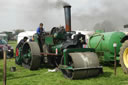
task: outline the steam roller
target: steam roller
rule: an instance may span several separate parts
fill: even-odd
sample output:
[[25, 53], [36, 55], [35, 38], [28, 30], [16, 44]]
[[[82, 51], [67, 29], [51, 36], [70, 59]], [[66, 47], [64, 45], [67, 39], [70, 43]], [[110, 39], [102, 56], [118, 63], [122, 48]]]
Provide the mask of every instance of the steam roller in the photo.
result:
[[[59, 68], [64, 76], [65, 77], [71, 79], [79, 79], [83, 78], [92, 77], [99, 75], [101, 72], [102, 74], [102, 66], [99, 65], [99, 61], [98, 57], [93, 48], [83, 48], [83, 44], [84, 46], [86, 43], [85, 35], [78, 33], [77, 35], [75, 31], [71, 31], [71, 14], [70, 10], [71, 6], [64, 6], [65, 16], [66, 25], [64, 29], [64, 27], [53, 27], [50, 32], [45, 32], [39, 35], [38, 34], [34, 34], [34, 39], [33, 41], [24, 43], [24, 45], [20, 48], [16, 48], [19, 49], [18, 54], [16, 57], [16, 64], [21, 65], [31, 70], [36, 70], [41, 66], [45, 66], [43, 65], [49, 66], [54, 68], [57, 67]], [[74, 37], [71, 36], [74, 35]]]

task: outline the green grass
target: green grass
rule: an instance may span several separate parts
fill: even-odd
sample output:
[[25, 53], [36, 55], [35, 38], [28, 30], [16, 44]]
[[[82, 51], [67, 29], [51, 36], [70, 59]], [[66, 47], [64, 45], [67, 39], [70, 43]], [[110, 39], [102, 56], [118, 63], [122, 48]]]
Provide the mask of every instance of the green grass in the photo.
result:
[[[31, 71], [15, 64], [14, 59], [8, 59], [7, 62], [7, 85], [127, 85], [128, 83], [128, 75], [125, 75], [122, 70], [121, 67], [117, 67], [117, 76], [114, 75], [114, 71], [113, 67], [109, 67], [105, 66], [103, 67], [104, 73], [100, 75], [97, 77], [89, 78], [81, 80], [73, 80], [65, 79], [61, 73], [61, 72], [50, 73], [46, 72], [49, 70], [47, 68], [43, 68], [36, 71]], [[2, 79], [3, 73], [3, 60], [0, 60], [0, 85], [4, 84], [3, 83]], [[10, 72], [10, 67], [13, 67], [11, 66], [16, 66], [17, 70], [16, 72]], [[13, 44], [12, 42], [13, 46], [15, 46], [14, 42]]]

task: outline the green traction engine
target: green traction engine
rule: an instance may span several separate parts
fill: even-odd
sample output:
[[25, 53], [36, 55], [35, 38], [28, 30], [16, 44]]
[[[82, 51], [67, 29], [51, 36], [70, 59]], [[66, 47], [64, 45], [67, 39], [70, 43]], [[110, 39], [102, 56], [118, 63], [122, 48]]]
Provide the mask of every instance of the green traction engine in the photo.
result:
[[[39, 68], [42, 65], [44, 65], [52, 67], [58, 67], [66, 78], [75, 79], [79, 79], [83, 78], [96, 76], [102, 73], [102, 66], [99, 65], [99, 60], [97, 55], [96, 54], [94, 49], [90, 48], [83, 48], [83, 45], [86, 44], [85, 37], [86, 36], [80, 33], [76, 34], [75, 33], [74, 31], [71, 31], [71, 15], [70, 10], [71, 6], [64, 6], [65, 14], [66, 28], [62, 27], [55, 27], [48, 33], [42, 33], [41, 35], [35, 34], [34, 37], [34, 41], [30, 42], [26, 42], [20, 50], [19, 54], [20, 55], [16, 56], [16, 60], [17, 64], [21, 65], [31, 70], [35, 70]], [[74, 36], [72, 39], [72, 35], [74, 34]]]

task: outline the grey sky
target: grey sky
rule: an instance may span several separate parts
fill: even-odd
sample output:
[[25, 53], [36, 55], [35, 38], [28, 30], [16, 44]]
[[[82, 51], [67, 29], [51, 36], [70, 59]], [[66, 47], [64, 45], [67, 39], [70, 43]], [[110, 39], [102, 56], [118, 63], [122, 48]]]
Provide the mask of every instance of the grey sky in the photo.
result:
[[[10, 31], [16, 29], [35, 30], [41, 21], [42, 22], [43, 22], [46, 29], [47, 30], [51, 29], [54, 26], [64, 25], [65, 24], [64, 19], [64, 13], [62, 8], [58, 8], [58, 7], [56, 3], [61, 0], [0, 0], [0, 31], [8, 30]], [[93, 29], [96, 23], [103, 22], [101, 21], [107, 20], [111, 21], [113, 24], [119, 27], [120, 27], [124, 24], [128, 23], [128, 15], [127, 17], [128, 11], [128, 1], [126, 0], [62, 0], [72, 5], [72, 28], [75, 29], [84, 29], [82, 30], [89, 29]]]

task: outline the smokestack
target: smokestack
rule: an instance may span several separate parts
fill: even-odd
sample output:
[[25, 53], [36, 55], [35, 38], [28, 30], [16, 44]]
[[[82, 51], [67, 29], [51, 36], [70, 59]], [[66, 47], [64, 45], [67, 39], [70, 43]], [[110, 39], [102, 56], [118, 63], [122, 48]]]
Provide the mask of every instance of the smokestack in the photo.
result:
[[66, 32], [70, 32], [71, 30], [71, 6], [70, 5], [66, 5], [64, 6], [65, 18], [65, 23], [66, 27], [65, 25], [66, 29]]
[[123, 26], [125, 27], [123, 28], [128, 28], [128, 24], [127, 24]]

